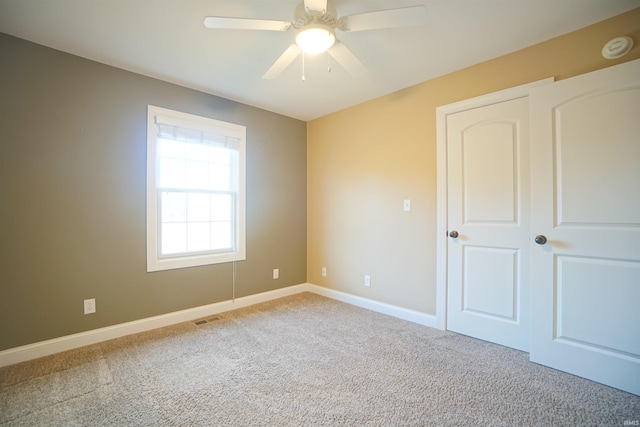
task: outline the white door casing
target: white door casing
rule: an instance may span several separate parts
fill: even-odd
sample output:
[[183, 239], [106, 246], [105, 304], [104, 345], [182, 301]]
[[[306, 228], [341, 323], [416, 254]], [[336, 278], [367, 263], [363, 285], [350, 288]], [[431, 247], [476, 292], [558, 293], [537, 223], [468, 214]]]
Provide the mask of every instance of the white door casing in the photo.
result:
[[448, 115], [447, 121], [448, 195], [448, 229], [455, 237], [450, 236], [448, 247], [447, 329], [460, 333], [526, 351], [529, 347], [529, 302], [530, 254], [529, 157], [528, 98], [523, 97]]
[[532, 182], [532, 233], [546, 236], [547, 244], [532, 246], [532, 311], [535, 315], [531, 332], [531, 360], [558, 369], [640, 395], [640, 59], [534, 89], [530, 93]]

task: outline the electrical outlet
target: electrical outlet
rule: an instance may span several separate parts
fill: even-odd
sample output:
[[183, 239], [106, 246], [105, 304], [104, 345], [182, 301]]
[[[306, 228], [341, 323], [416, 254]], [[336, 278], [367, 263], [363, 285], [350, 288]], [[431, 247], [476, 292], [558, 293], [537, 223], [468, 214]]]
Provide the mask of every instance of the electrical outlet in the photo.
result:
[[84, 314], [92, 314], [96, 312], [96, 304], [95, 299], [87, 299], [85, 300], [84, 301]]
[[277, 268], [275, 269], [273, 269], [273, 279], [278, 279], [279, 277], [279, 269]]
[[322, 275], [322, 277], [326, 277], [327, 275], [327, 269], [326, 267], [322, 267], [321, 273]]
[[370, 287], [371, 285], [371, 279], [369, 275], [365, 275], [364, 278], [364, 286], [366, 287]]

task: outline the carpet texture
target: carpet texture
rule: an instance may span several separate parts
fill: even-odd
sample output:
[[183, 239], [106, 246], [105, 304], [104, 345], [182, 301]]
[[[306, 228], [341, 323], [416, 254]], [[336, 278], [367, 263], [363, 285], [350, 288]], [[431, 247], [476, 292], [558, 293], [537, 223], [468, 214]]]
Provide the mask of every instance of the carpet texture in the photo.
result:
[[640, 419], [640, 397], [529, 362], [528, 354], [461, 335], [432, 329], [308, 293], [304, 293], [221, 314], [201, 325], [190, 322], [105, 342], [0, 369], [0, 425], [21, 426], [167, 426], [394, 426], [449, 425], [525, 426], [577, 425], [612, 426], [633, 425]]

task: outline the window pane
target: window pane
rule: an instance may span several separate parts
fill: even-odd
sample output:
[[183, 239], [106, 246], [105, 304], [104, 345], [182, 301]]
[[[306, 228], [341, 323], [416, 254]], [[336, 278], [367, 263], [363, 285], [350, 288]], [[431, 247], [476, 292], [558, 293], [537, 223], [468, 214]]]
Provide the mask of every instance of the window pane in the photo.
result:
[[186, 156], [188, 160], [192, 160], [207, 161], [209, 160], [209, 153], [210, 149], [209, 146], [197, 143], [188, 143], [187, 146], [187, 154]]
[[189, 222], [196, 221], [210, 221], [210, 195], [207, 193], [188, 193], [187, 200], [187, 217]]
[[161, 192], [161, 220], [163, 223], [172, 222], [183, 222], [187, 220], [187, 199], [185, 193], [171, 192]]
[[187, 230], [186, 223], [169, 223], [165, 224], [162, 224], [162, 244], [161, 251], [163, 255], [179, 253], [184, 253], [187, 249]]
[[211, 194], [211, 221], [231, 221], [231, 195], [227, 194]]
[[193, 189], [206, 189], [210, 188], [210, 183], [208, 178], [209, 172], [209, 163], [205, 162], [197, 161], [188, 161], [186, 165], [187, 170], [186, 171], [186, 188]]
[[214, 163], [229, 164], [229, 151], [227, 148], [219, 147], [210, 147], [210, 161]]
[[211, 171], [211, 177], [210, 188], [213, 190], [223, 191], [227, 191], [232, 190], [230, 180], [229, 166], [225, 165], [216, 164], [212, 164]]
[[160, 187], [167, 188], [184, 188], [185, 184], [185, 161], [171, 158], [160, 158], [160, 166], [159, 177]]
[[186, 144], [182, 142], [166, 139], [158, 139], [158, 155], [161, 157], [170, 157], [180, 159], [184, 159], [186, 154]]
[[211, 249], [220, 249], [231, 248], [232, 244], [231, 223], [227, 222], [212, 222], [211, 225]]
[[188, 252], [199, 251], [205, 251], [210, 249], [210, 222], [199, 222], [195, 223], [188, 223]]

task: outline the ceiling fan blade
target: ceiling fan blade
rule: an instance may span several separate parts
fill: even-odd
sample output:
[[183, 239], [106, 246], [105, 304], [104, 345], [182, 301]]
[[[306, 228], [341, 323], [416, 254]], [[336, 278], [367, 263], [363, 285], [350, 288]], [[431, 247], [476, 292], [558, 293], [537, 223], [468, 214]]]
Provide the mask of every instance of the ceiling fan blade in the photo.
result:
[[323, 15], [326, 13], [327, 9], [327, 0], [304, 0], [304, 6], [307, 11], [312, 12], [316, 12], [319, 14]]
[[350, 74], [354, 77], [358, 77], [367, 73], [367, 69], [353, 53], [343, 44], [338, 41], [337, 40], [333, 46], [327, 52]]
[[287, 21], [261, 20], [262, 19], [241, 18], [225, 17], [209, 16], [204, 19], [204, 26], [211, 29], [229, 29], [252, 30], [288, 31], [292, 27], [292, 23]]
[[340, 19], [338, 24], [338, 28], [343, 31], [360, 31], [399, 27], [419, 25], [424, 24], [426, 17], [426, 6], [414, 6], [410, 7], [402, 8], [371, 12], [346, 16]]
[[263, 76], [263, 79], [274, 79], [278, 77], [297, 57], [300, 54], [301, 50], [295, 43], [289, 46], [285, 51], [267, 71]]

